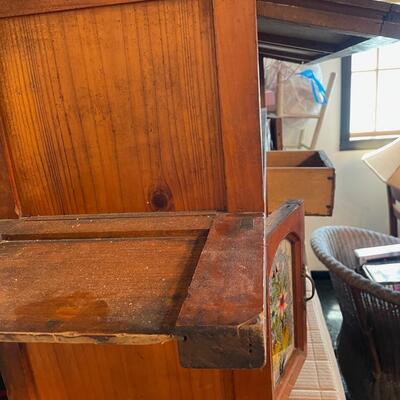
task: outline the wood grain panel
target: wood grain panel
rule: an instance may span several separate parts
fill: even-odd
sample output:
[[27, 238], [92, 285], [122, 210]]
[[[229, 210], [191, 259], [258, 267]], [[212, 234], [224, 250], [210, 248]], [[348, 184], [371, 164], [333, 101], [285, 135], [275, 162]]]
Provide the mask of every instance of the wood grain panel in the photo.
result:
[[[102, 346], [89, 345], [81, 346], [64, 344], [60, 345], [27, 344], [29, 358], [39, 390], [39, 398], [47, 400], [150, 400], [234, 400], [233, 388], [231, 382], [232, 372], [217, 370], [193, 370], [180, 368], [177, 356], [176, 343], [169, 342], [162, 345], [138, 346]], [[51, 370], [42, 367], [46, 365], [53, 365]]]
[[[172, 238], [92, 239], [15, 241], [3, 242], [0, 248], [0, 279], [7, 284], [0, 287], [1, 310], [0, 315], [0, 341], [63, 341], [88, 342], [93, 341], [128, 344], [147, 342], [160, 343], [160, 335], [167, 336], [161, 340], [169, 340], [204, 243], [205, 238]], [[47, 262], [42, 262], [45, 253]]]
[[225, 209], [223, 157], [219, 120], [213, 28], [210, 2], [197, 0], [170, 0], [138, 3], [14, 18], [0, 20], [0, 110], [3, 117], [5, 135], [15, 167], [15, 178], [23, 215], [30, 215], [197, 209]]

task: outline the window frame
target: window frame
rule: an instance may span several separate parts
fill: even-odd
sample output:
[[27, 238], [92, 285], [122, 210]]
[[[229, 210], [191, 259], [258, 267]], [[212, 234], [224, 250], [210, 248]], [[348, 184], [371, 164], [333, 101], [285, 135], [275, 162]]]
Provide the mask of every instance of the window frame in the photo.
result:
[[398, 136], [391, 138], [386, 138], [372, 137], [365, 139], [350, 140], [350, 113], [351, 93], [352, 63], [352, 56], [342, 58], [341, 63], [341, 111], [340, 144], [340, 151], [357, 150], [367, 150], [376, 149], [385, 145], [395, 140]]

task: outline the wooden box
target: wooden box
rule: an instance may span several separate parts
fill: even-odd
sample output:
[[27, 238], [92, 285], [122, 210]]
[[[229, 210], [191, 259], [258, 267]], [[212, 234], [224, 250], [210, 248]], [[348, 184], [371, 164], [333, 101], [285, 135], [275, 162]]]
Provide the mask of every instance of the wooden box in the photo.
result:
[[[177, 345], [181, 367], [177, 366], [176, 374], [185, 376], [182, 368], [231, 370], [230, 378], [239, 391], [246, 389], [246, 399], [258, 399], [256, 392], [263, 388], [271, 399], [286, 396], [304, 360], [306, 341], [303, 247], [303, 211], [301, 203], [293, 202], [283, 206], [267, 218], [261, 213], [201, 213], [131, 214], [64, 217], [37, 217], [0, 221], [0, 278], [3, 283], [0, 287], [0, 342], [121, 344], [142, 347], [150, 344], [161, 349], [170, 342]], [[247, 377], [259, 382], [251, 390], [241, 386]], [[163, 368], [161, 358], [157, 362], [158, 368]], [[131, 362], [141, 362], [139, 356]], [[207, 392], [201, 392], [205, 399]]]
[[281, 204], [290, 199], [304, 199], [305, 215], [314, 216], [332, 216], [334, 204], [335, 180], [335, 170], [331, 162], [323, 151], [271, 151], [266, 154], [267, 164], [267, 194], [268, 210], [272, 211], [278, 208]]

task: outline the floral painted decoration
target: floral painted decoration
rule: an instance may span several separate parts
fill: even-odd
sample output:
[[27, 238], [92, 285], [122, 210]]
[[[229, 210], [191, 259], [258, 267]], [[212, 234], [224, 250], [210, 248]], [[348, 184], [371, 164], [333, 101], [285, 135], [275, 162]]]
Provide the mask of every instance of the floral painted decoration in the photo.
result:
[[273, 360], [274, 382], [277, 383], [284, 372], [285, 366], [290, 356], [294, 349], [294, 325], [292, 267], [292, 246], [290, 241], [286, 239], [280, 243], [275, 256], [270, 273], [269, 285], [270, 299], [271, 321], [272, 348]]

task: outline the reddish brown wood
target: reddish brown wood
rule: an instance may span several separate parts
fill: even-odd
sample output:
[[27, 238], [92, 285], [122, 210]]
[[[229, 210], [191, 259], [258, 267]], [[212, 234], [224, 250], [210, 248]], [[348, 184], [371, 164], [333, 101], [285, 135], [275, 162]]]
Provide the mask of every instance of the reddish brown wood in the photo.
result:
[[[28, 229], [24, 236], [5, 234], [0, 245], [0, 277], [7, 284], [0, 287], [0, 341], [48, 342], [57, 341], [113, 343], [131, 344], [161, 342], [171, 338], [179, 311], [207, 236], [209, 217], [183, 214], [183, 216], [134, 216], [75, 219], [73, 226], [68, 219], [63, 223], [62, 219], [10, 221], [2, 222], [8, 232], [12, 232], [13, 225], [20, 231], [24, 231], [24, 224]], [[195, 224], [188, 226], [188, 218]], [[66, 230], [61, 231], [62, 224]]]
[[0, 370], [7, 389], [7, 397], [11, 400], [37, 400], [39, 399], [29, 359], [27, 353], [25, 344], [19, 343], [0, 343]]
[[216, 56], [218, 71], [218, 81], [220, 97], [220, 109], [224, 156], [227, 211], [231, 212], [250, 211], [263, 211], [262, 176], [262, 156], [260, 131], [258, 67], [256, 13], [254, 1], [228, 0], [213, 0], [215, 35]]
[[181, 362], [184, 367], [209, 368], [256, 368], [265, 365], [265, 343], [266, 339], [263, 279], [264, 273], [264, 214], [159, 214], [140, 214], [43, 218], [26, 218], [19, 220], [5, 220], [0, 222], [0, 279], [8, 283], [0, 288], [0, 341], [142, 344], [159, 343], [184, 336], [185, 340], [179, 344]]
[[184, 341], [179, 342], [180, 358], [182, 366], [200, 368], [261, 368], [266, 363], [265, 350], [265, 342], [266, 338], [263, 279], [264, 269], [264, 245], [263, 241], [264, 215], [242, 214], [244, 215], [220, 215], [215, 219], [189, 288], [188, 295], [182, 306], [176, 325], [176, 331], [185, 337]]
[[[235, 392], [238, 400], [259, 399], [271, 400], [288, 398], [292, 387], [306, 357], [306, 345], [307, 341], [306, 332], [305, 296], [304, 277], [304, 249], [303, 245], [304, 231], [304, 210], [301, 201], [293, 201], [284, 205], [269, 216], [266, 221], [265, 228], [265, 234], [267, 250], [267, 267], [266, 276], [268, 276], [277, 248], [282, 240], [288, 239], [292, 242], [294, 247], [293, 268], [294, 298], [297, 302], [294, 306], [295, 324], [295, 350], [286, 366], [284, 375], [280, 379], [279, 384], [275, 387], [272, 376], [272, 367], [270, 363], [260, 371], [234, 371]], [[272, 360], [272, 351], [270, 338], [268, 334], [267, 353], [267, 359]], [[269, 318], [269, 307], [266, 312], [267, 330], [270, 329], [268, 325]], [[267, 290], [266, 298], [269, 298]]]
[[266, 233], [267, 259], [268, 269], [267, 276], [269, 276], [269, 269], [274, 259], [276, 250], [282, 240], [286, 238], [292, 243], [293, 249], [293, 290], [295, 327], [295, 346], [296, 350], [292, 355], [285, 369], [285, 371], [274, 393], [276, 399], [284, 398], [288, 396], [293, 385], [306, 357], [307, 336], [306, 321], [305, 286], [304, 231], [304, 207], [302, 201], [292, 201], [282, 206], [277, 213], [271, 215], [266, 225]]

